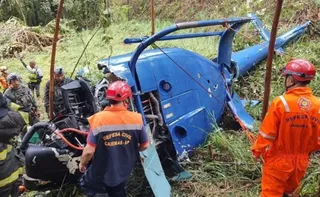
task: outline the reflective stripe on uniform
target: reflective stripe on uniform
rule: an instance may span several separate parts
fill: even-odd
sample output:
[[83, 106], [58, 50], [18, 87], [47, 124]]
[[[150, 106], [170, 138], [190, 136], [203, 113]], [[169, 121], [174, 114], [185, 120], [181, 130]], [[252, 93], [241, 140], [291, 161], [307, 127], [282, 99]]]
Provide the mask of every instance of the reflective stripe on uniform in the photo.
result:
[[37, 79], [38, 77], [36, 73], [31, 73], [30, 72], [29, 77], [30, 82], [35, 83], [37, 82]]
[[21, 106], [12, 102], [10, 102], [9, 106], [11, 110], [17, 112]]
[[127, 125], [113, 125], [101, 126], [93, 129], [92, 131], [94, 135], [96, 135], [100, 133], [101, 132], [116, 131], [133, 130], [140, 130], [142, 129], [142, 125], [140, 124], [129, 124]]
[[265, 133], [261, 131], [259, 131], [259, 133], [262, 137], [266, 139], [275, 140], [276, 138], [276, 137], [268, 135]]
[[28, 77], [30, 82], [33, 83], [37, 83], [38, 81], [38, 77], [41, 77], [42, 75], [42, 73], [37, 66], [33, 68], [29, 67], [27, 67], [28, 71], [29, 71], [29, 75]]
[[320, 137], [318, 137], [318, 140], [320, 140]]
[[29, 114], [30, 113], [19, 111], [18, 111], [21, 116], [27, 125], [30, 125]]
[[280, 96], [280, 98], [285, 108], [286, 112], [290, 112], [290, 108], [289, 108], [288, 104], [283, 96]]
[[12, 146], [10, 145], [8, 145], [6, 149], [2, 150], [0, 153], [0, 161], [2, 161], [6, 159], [7, 158], [7, 154], [10, 153], [11, 149], [12, 151]]
[[16, 171], [15, 171], [8, 177], [2, 180], [0, 180], [0, 187], [3, 187], [9, 184], [10, 184], [15, 181], [20, 177], [18, 176], [23, 174], [23, 167], [18, 168]]

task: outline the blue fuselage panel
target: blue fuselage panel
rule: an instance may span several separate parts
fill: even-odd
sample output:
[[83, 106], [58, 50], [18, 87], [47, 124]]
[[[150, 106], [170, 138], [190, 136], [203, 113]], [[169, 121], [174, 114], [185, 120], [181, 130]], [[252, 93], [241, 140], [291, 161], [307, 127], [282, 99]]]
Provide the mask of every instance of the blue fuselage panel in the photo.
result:
[[[225, 83], [217, 64], [206, 58], [191, 51], [178, 48], [164, 48], [164, 53], [158, 49], [144, 51], [137, 63], [137, 72], [142, 93], [154, 91], [158, 91], [164, 120], [169, 129], [176, 150], [178, 155], [189, 152], [205, 141], [208, 132], [212, 132], [211, 124], [215, 121], [219, 122], [223, 112], [226, 99]], [[128, 66], [130, 58], [132, 54], [128, 54], [114, 57], [102, 61], [107, 62], [110, 70], [120, 77], [127, 79], [130, 85], [133, 85], [132, 80], [133, 79]], [[171, 88], [167, 88], [163, 84], [167, 84]]]

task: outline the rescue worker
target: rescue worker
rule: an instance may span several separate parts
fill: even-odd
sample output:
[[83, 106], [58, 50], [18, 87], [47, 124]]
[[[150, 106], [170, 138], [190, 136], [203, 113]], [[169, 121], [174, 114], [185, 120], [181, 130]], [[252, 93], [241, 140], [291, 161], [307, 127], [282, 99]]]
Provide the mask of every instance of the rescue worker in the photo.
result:
[[258, 138], [252, 148], [253, 156], [258, 160], [264, 160], [262, 180], [262, 188], [261, 197], [299, 196], [299, 186], [300, 182], [304, 176], [308, 167], [310, 153], [320, 149], [320, 100], [312, 94], [312, 89], [306, 86], [314, 79], [316, 72], [315, 66], [307, 60], [301, 59], [295, 59], [288, 62], [284, 69], [282, 70], [282, 74], [285, 78], [285, 88], [286, 92], [273, 100], [261, 125]]
[[[91, 130], [87, 138], [87, 144], [83, 152], [79, 167], [80, 171], [85, 173], [80, 181], [80, 184], [88, 196], [93, 196], [97, 193], [108, 193], [109, 197], [126, 197], [126, 183], [136, 163], [140, 151], [144, 151], [149, 146], [147, 133], [143, 126], [143, 123], [141, 115], [135, 112], [131, 112], [127, 110], [129, 104], [129, 100], [132, 96], [131, 90], [128, 84], [122, 81], [116, 81], [110, 85], [105, 96], [109, 101], [110, 107], [107, 107], [102, 111], [88, 118]], [[86, 172], [87, 166], [92, 157], [93, 157], [92, 163]]]
[[38, 98], [40, 97], [40, 86], [43, 76], [43, 74], [40, 68], [37, 66], [35, 61], [34, 60], [30, 60], [29, 62], [29, 66], [23, 61], [21, 57], [19, 57], [20, 60], [24, 67], [28, 69], [29, 74], [28, 78], [29, 78], [28, 86], [32, 92], [32, 93], [34, 97], [34, 92], [36, 92], [37, 99]]
[[15, 197], [19, 196], [19, 186], [22, 185], [21, 176], [23, 173], [23, 156], [12, 146], [11, 142], [12, 138], [18, 135], [22, 130], [26, 123], [25, 122], [18, 112], [14, 112], [9, 109], [7, 102], [2, 93], [0, 93], [0, 197]]
[[[63, 68], [62, 67], [58, 67], [54, 69], [54, 99], [53, 108], [54, 115], [57, 115], [58, 113], [63, 111], [64, 107], [62, 93], [62, 86], [71, 82], [72, 82], [72, 79], [65, 77], [65, 73]], [[50, 81], [48, 81], [45, 88], [44, 105], [45, 109], [48, 116], [49, 118], [49, 93]]]
[[0, 92], [2, 93], [8, 88], [7, 79], [8, 75], [7, 68], [6, 66], [2, 66], [1, 68], [0, 66], [0, 72], [1, 70], [0, 77]]
[[14, 73], [10, 73], [8, 77], [8, 84], [11, 86], [5, 91], [4, 96], [10, 101], [9, 106], [13, 111], [19, 111], [26, 112], [29, 114], [30, 124], [31, 126], [35, 123], [39, 121], [40, 113], [39, 113], [37, 104], [34, 98], [30, 89], [23, 84], [22, 83], [21, 78], [18, 74]]

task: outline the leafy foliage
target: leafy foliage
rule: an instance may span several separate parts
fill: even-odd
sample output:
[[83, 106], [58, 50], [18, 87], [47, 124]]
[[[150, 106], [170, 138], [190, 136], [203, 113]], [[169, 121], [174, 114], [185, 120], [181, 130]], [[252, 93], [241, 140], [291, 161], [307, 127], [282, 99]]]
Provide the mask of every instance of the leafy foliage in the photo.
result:
[[64, 18], [66, 18], [70, 20], [74, 20], [77, 24], [78, 29], [82, 29], [83, 28], [85, 29], [92, 28], [96, 27], [100, 20], [100, 16], [104, 14], [103, 13], [105, 6], [105, 1], [103, 0], [68, 0], [70, 1], [66, 1], [65, 6]]
[[[45, 25], [55, 18], [59, 2], [59, 0], [7, 0], [5, 1], [1, 1], [0, 10], [0, 21], [4, 21], [8, 20], [12, 16], [18, 17], [23, 20], [27, 25], [32, 26]], [[96, 27], [100, 20], [100, 18], [106, 6], [106, 1], [102, 0], [66, 0], [64, 7], [63, 18], [75, 21], [75, 26], [79, 29], [86, 28], [92, 28]]]

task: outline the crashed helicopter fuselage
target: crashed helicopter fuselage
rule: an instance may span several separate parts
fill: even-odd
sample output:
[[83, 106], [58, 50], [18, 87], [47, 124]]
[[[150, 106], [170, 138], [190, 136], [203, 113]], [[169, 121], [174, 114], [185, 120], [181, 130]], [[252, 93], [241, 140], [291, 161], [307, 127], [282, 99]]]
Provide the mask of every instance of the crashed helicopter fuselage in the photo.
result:
[[[52, 152], [52, 157], [58, 158], [65, 165], [66, 172], [70, 172], [70, 182], [73, 176], [79, 176], [74, 168], [74, 163], [79, 160], [82, 150], [67, 144], [65, 140], [61, 140], [61, 145], [53, 145], [51, 141], [60, 139], [51, 137], [57, 135], [61, 137], [62, 133], [56, 132], [57, 128], [61, 130], [72, 127], [85, 131], [87, 124], [85, 118], [97, 111], [94, 105], [93, 96], [99, 101], [98, 106], [102, 103], [102, 97], [109, 84], [116, 80], [126, 80], [134, 92], [134, 97], [131, 101], [131, 110], [141, 113], [145, 124], [150, 136], [151, 146], [139, 155], [145, 160], [142, 164], [147, 178], [155, 196], [170, 196], [170, 187], [163, 169], [163, 165], [168, 165], [176, 170], [176, 178], [190, 176], [179, 166], [178, 161], [186, 159], [191, 152], [205, 141], [208, 133], [212, 132], [212, 122], [220, 123], [226, 104], [231, 110], [248, 129], [252, 128], [254, 120], [246, 111], [239, 98], [235, 92], [231, 92], [232, 80], [242, 75], [267, 57], [269, 34], [260, 21], [255, 15], [249, 15], [250, 17], [179, 23], [161, 31], [150, 37], [126, 39], [125, 43], [140, 43], [135, 52], [127, 54], [104, 59], [98, 62], [98, 68], [103, 71], [106, 76], [97, 86], [93, 95], [85, 86], [87, 97], [77, 98], [76, 105], [69, 101], [70, 95], [74, 94], [75, 90], [83, 88], [84, 82], [80, 80], [79, 84], [66, 88], [64, 96], [69, 114], [80, 114], [71, 119], [68, 115], [67, 121], [60, 117], [58, 125], [55, 120], [45, 127], [51, 131], [46, 134], [48, 142], [41, 145], [28, 145], [28, 138], [24, 137], [23, 146], [26, 157], [26, 176], [41, 180], [54, 181], [30, 171], [36, 168], [36, 155], [42, 153], [38, 147], [43, 146]], [[159, 48], [144, 50], [157, 41], [202, 37], [219, 36], [220, 40], [217, 58], [211, 60], [191, 51], [179, 48]], [[266, 42], [232, 53], [232, 43], [235, 35], [243, 25], [252, 21], [266, 41]], [[278, 37], [276, 41], [276, 51], [281, 52], [286, 44], [301, 35], [309, 24], [308, 22]], [[222, 25], [229, 28], [222, 31], [174, 35], [168, 35], [178, 30], [217, 25]], [[68, 135], [68, 141], [73, 140], [72, 144], [85, 145], [85, 138], [78, 137], [75, 141], [75, 136], [84, 134], [79, 132], [73, 135]], [[31, 129], [34, 133], [37, 129]], [[33, 148], [38, 150], [32, 152]], [[85, 111], [85, 116], [81, 115]], [[62, 155], [66, 155], [62, 160]]]

